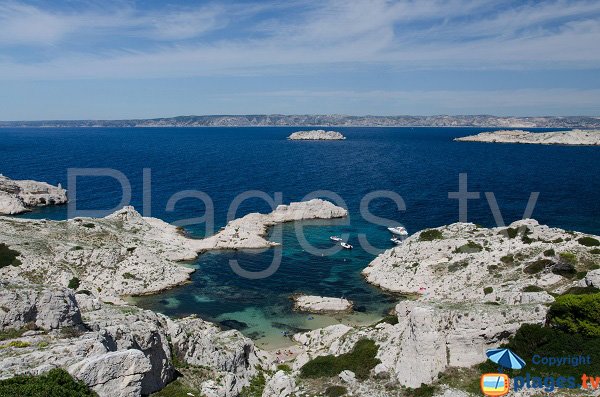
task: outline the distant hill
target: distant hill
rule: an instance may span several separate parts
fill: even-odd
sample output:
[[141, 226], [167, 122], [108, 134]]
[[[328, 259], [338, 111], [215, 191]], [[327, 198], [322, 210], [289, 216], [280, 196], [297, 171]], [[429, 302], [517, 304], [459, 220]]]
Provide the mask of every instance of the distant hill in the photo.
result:
[[600, 117], [578, 116], [506, 117], [487, 115], [468, 115], [450, 116], [446, 115], [426, 116], [368, 116], [328, 115], [224, 115], [182, 116], [166, 118], [118, 120], [60, 120], [38, 121], [0, 121], [0, 127], [35, 127], [40, 128], [73, 127], [214, 127], [279, 126], [341, 127], [345, 126], [368, 127], [416, 127], [420, 126], [443, 127], [481, 127], [526, 128], [544, 127], [553, 128], [600, 128]]

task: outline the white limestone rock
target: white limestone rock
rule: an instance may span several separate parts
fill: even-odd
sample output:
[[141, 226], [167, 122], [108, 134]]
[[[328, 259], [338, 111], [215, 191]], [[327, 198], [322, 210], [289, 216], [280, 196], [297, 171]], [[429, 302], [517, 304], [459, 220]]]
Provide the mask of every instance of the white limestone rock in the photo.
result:
[[340, 380], [347, 384], [353, 385], [357, 382], [355, 373], [349, 370], [343, 370], [339, 375]]
[[67, 196], [66, 191], [60, 186], [53, 186], [46, 183], [29, 180], [12, 180], [0, 174], [0, 215], [8, 215], [17, 214], [29, 211], [33, 207], [63, 204], [67, 202]]
[[277, 371], [274, 375], [267, 380], [264, 391], [263, 392], [262, 397], [292, 397], [296, 388], [296, 384], [295, 380], [292, 376], [287, 374], [283, 371]]
[[313, 199], [308, 201], [296, 202], [286, 205], [280, 205], [272, 212], [268, 214], [252, 213], [228, 223], [225, 228], [213, 236], [197, 241], [195, 246], [198, 251], [220, 249], [247, 249], [266, 248], [278, 245], [266, 239], [268, 229], [276, 224], [294, 221], [317, 219], [329, 219], [346, 217], [349, 213], [346, 209], [339, 207], [328, 201], [317, 199]]
[[490, 132], [482, 132], [476, 135], [457, 138], [453, 139], [457, 141], [483, 142], [498, 143], [513, 143], [534, 144], [557, 145], [579, 145], [596, 146], [600, 145], [600, 130], [584, 130], [574, 129], [576, 130], [564, 131], [542, 132], [530, 132], [522, 130], [502, 130]]
[[334, 131], [316, 130], [311, 130], [307, 131], [298, 131], [291, 134], [288, 138], [290, 140], [345, 140], [346, 138], [339, 132]]
[[18, 329], [30, 324], [46, 330], [50, 330], [68, 326], [80, 326], [82, 323], [80, 311], [72, 291], [67, 289], [53, 289], [41, 287], [23, 286], [18, 286], [4, 282], [0, 282], [0, 330], [7, 328]]
[[294, 310], [313, 313], [347, 313], [353, 311], [353, 302], [343, 298], [339, 298], [305, 295], [295, 295], [291, 297], [294, 302]]
[[591, 287], [600, 288], [600, 269], [596, 269], [588, 272], [583, 280], [584, 284], [583, 286]]
[[[512, 234], [512, 238], [507, 235], [508, 228], [482, 228], [470, 223], [458, 223], [434, 229], [440, 234], [441, 238], [423, 242], [420, 238], [423, 231], [410, 236], [402, 245], [386, 251], [373, 260], [362, 272], [368, 282], [390, 291], [417, 295], [421, 300], [456, 302], [493, 302], [505, 304], [517, 304], [529, 302], [536, 298], [539, 302], [551, 302], [552, 298], [545, 294], [532, 295], [523, 291], [530, 285], [538, 286], [547, 292], [561, 293], [578, 283], [572, 279], [552, 272], [565, 265], [559, 254], [566, 252], [574, 254], [577, 260], [572, 272], [590, 270], [587, 264], [596, 261], [586, 247], [577, 241], [586, 234], [571, 232], [538, 224], [535, 220], [528, 219], [515, 222], [509, 226], [512, 233], [520, 229], [527, 232], [525, 236]], [[541, 265], [538, 270], [532, 270], [536, 264]]]

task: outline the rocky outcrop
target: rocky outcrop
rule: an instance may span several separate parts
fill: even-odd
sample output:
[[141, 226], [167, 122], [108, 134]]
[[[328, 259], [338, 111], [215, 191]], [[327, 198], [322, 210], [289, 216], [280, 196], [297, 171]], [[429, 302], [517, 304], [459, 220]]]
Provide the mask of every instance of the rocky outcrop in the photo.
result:
[[334, 131], [316, 130], [312, 130], [308, 131], [298, 131], [291, 134], [288, 138], [290, 140], [342, 140], [347, 139], [339, 132]]
[[301, 220], [342, 218], [348, 215], [348, 211], [328, 201], [317, 199], [313, 199], [308, 201], [296, 202], [289, 205], [280, 205], [272, 212], [268, 214], [252, 213], [228, 223], [223, 230], [211, 237], [198, 241], [195, 247], [199, 250], [230, 249], [243, 249], [266, 248], [278, 245], [266, 239], [269, 227], [281, 223]]
[[[181, 265], [179, 261], [195, 259], [200, 252], [219, 249], [263, 248], [277, 245], [266, 239], [268, 228], [278, 223], [307, 219], [326, 219], [346, 216], [348, 211], [327, 201], [315, 199], [308, 201], [278, 206], [273, 212], [266, 214], [253, 213], [231, 222], [220, 232], [214, 236], [201, 240], [187, 238], [175, 227], [159, 219], [143, 217], [131, 207], [126, 207], [103, 219], [77, 218], [66, 221], [35, 220], [0, 217], [0, 241], [19, 253], [20, 266], [7, 266], [0, 269], [0, 278], [14, 280], [24, 278], [33, 283], [47, 282], [55, 286], [67, 286], [73, 278], [79, 279], [79, 289], [86, 290], [106, 301], [122, 303], [120, 296], [155, 293], [187, 282], [194, 269]], [[45, 278], [48, 273], [54, 274], [50, 279]]]
[[278, 371], [267, 380], [264, 391], [263, 392], [262, 397], [289, 397], [293, 396], [296, 388], [296, 384], [295, 380], [292, 375], [287, 374], [283, 371]]
[[60, 186], [53, 186], [46, 183], [28, 180], [12, 180], [0, 174], [0, 215], [6, 215], [17, 214], [29, 211], [33, 207], [63, 204], [67, 202], [67, 198], [66, 191]]
[[[206, 378], [201, 381], [214, 387], [215, 397], [234, 397], [259, 370], [267, 355], [258, 352], [251, 341], [235, 331], [222, 332], [216, 326], [195, 318], [172, 320], [160, 314], [130, 306], [115, 306], [104, 304], [96, 298], [83, 294], [77, 294], [73, 300], [73, 291], [54, 290], [44, 287], [41, 292], [29, 287], [19, 289], [18, 294], [2, 294], [3, 303], [25, 309], [32, 296], [52, 296], [56, 304], [47, 306], [57, 306], [63, 293], [70, 298], [64, 305], [71, 308], [74, 303], [75, 321], [59, 321], [56, 328], [29, 332], [17, 338], [20, 343], [12, 347], [10, 341], [0, 342], [0, 379], [11, 377], [18, 373], [41, 374], [55, 367], [65, 368], [71, 375], [87, 384], [100, 396], [121, 397], [148, 395], [165, 387], [174, 377], [173, 356], [188, 366], [201, 368], [206, 372]], [[81, 316], [78, 302], [81, 302]]]
[[476, 135], [457, 138], [454, 141], [484, 142], [495, 143], [513, 143], [534, 144], [557, 145], [577, 145], [596, 146], [600, 145], [600, 130], [580, 130], [577, 129], [568, 131], [542, 132], [530, 132], [522, 130], [503, 130], [491, 132], [482, 132]]
[[587, 247], [578, 241], [588, 235], [540, 225], [534, 220], [528, 219], [513, 223], [508, 227], [486, 229], [469, 223], [458, 223], [418, 233], [408, 238], [402, 245], [386, 251], [375, 259], [362, 271], [367, 281], [389, 291], [418, 295], [422, 300], [456, 302], [491, 302], [509, 304], [553, 301], [549, 294], [526, 292], [532, 289], [560, 293], [577, 284], [573, 277], [576, 273], [584, 273], [592, 269], [595, 259]]
[[353, 302], [343, 298], [338, 298], [303, 295], [295, 295], [291, 297], [294, 302], [294, 310], [313, 313], [347, 313], [352, 311], [353, 307]]
[[69, 326], [74, 327], [82, 324], [81, 315], [73, 291], [66, 289], [52, 289], [39, 286], [17, 286], [4, 282], [0, 282], [0, 330], [7, 328], [18, 329], [25, 327], [34, 327], [51, 330]]

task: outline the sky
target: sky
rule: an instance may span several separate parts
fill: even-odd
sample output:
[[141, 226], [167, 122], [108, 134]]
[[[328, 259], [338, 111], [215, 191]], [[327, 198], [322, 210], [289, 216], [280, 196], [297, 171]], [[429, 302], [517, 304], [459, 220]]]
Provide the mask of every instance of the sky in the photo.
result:
[[600, 1], [396, 0], [195, 1], [165, 0], [54, 0], [42, 1], [0, 0], [0, 120], [89, 119], [121, 119], [216, 114], [268, 114], [430, 115], [439, 114], [556, 115], [600, 115]]

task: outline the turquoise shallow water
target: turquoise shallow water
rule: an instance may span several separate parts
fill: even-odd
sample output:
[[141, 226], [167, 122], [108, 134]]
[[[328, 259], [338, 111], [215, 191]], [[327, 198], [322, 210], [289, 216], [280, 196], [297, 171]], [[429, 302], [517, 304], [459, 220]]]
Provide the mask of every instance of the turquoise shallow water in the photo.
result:
[[[179, 202], [173, 211], [165, 211], [168, 199], [178, 191], [193, 189], [208, 193], [215, 204], [215, 228], [225, 225], [228, 206], [238, 194], [248, 190], [261, 190], [271, 195], [281, 191], [284, 203], [301, 200], [307, 193], [322, 189], [330, 190], [341, 196], [350, 212], [350, 223], [335, 221], [306, 222], [305, 235], [315, 246], [330, 247], [329, 235], [348, 232], [355, 249], [323, 257], [304, 252], [295, 235], [293, 223], [284, 226], [282, 240], [282, 265], [275, 275], [265, 280], [244, 280], [231, 271], [228, 259], [236, 258], [245, 269], [258, 270], [268, 266], [276, 251], [212, 253], [200, 256], [191, 266], [197, 267], [192, 283], [161, 294], [135, 299], [139, 305], [175, 316], [194, 314], [234, 327], [270, 346], [278, 346], [288, 341], [282, 333], [312, 328], [338, 321], [372, 322], [390, 309], [396, 300], [364, 282], [359, 273], [376, 255], [362, 251], [357, 242], [357, 233], [365, 233], [371, 244], [382, 250], [392, 247], [386, 227], [366, 222], [358, 210], [364, 194], [377, 190], [389, 190], [401, 194], [406, 204], [406, 211], [400, 211], [387, 199], [374, 200], [369, 208], [376, 215], [403, 223], [410, 232], [458, 221], [457, 200], [448, 200], [448, 192], [458, 190], [458, 173], [468, 173], [469, 191], [481, 191], [482, 199], [469, 201], [469, 221], [493, 227], [494, 219], [483, 192], [494, 192], [506, 223], [522, 217], [530, 192], [541, 192], [532, 217], [553, 226], [600, 234], [600, 152], [599, 148], [525, 145], [503, 145], [452, 142], [452, 138], [483, 131], [475, 128], [339, 128], [349, 139], [335, 142], [293, 142], [285, 140], [288, 134], [302, 128], [269, 128], [119, 129], [93, 128], [89, 129], [0, 129], [0, 172], [15, 179], [34, 179], [67, 185], [67, 168], [110, 167], [124, 173], [130, 180], [133, 191], [131, 204], [142, 209], [142, 174], [144, 167], [152, 170], [152, 215], [170, 222], [203, 214], [205, 208], [198, 200], [188, 199]], [[350, 298], [355, 301], [359, 312], [352, 316], [339, 318], [292, 314], [289, 296], [297, 292]], [[120, 202], [120, 185], [109, 178], [83, 178], [78, 181], [77, 206], [86, 209], [109, 209]], [[269, 212], [270, 208], [260, 199], [244, 201], [236, 216], [255, 211]], [[68, 215], [64, 206], [39, 210], [26, 216], [63, 219]], [[194, 238], [205, 235], [204, 225], [190, 225], [185, 228]]]

